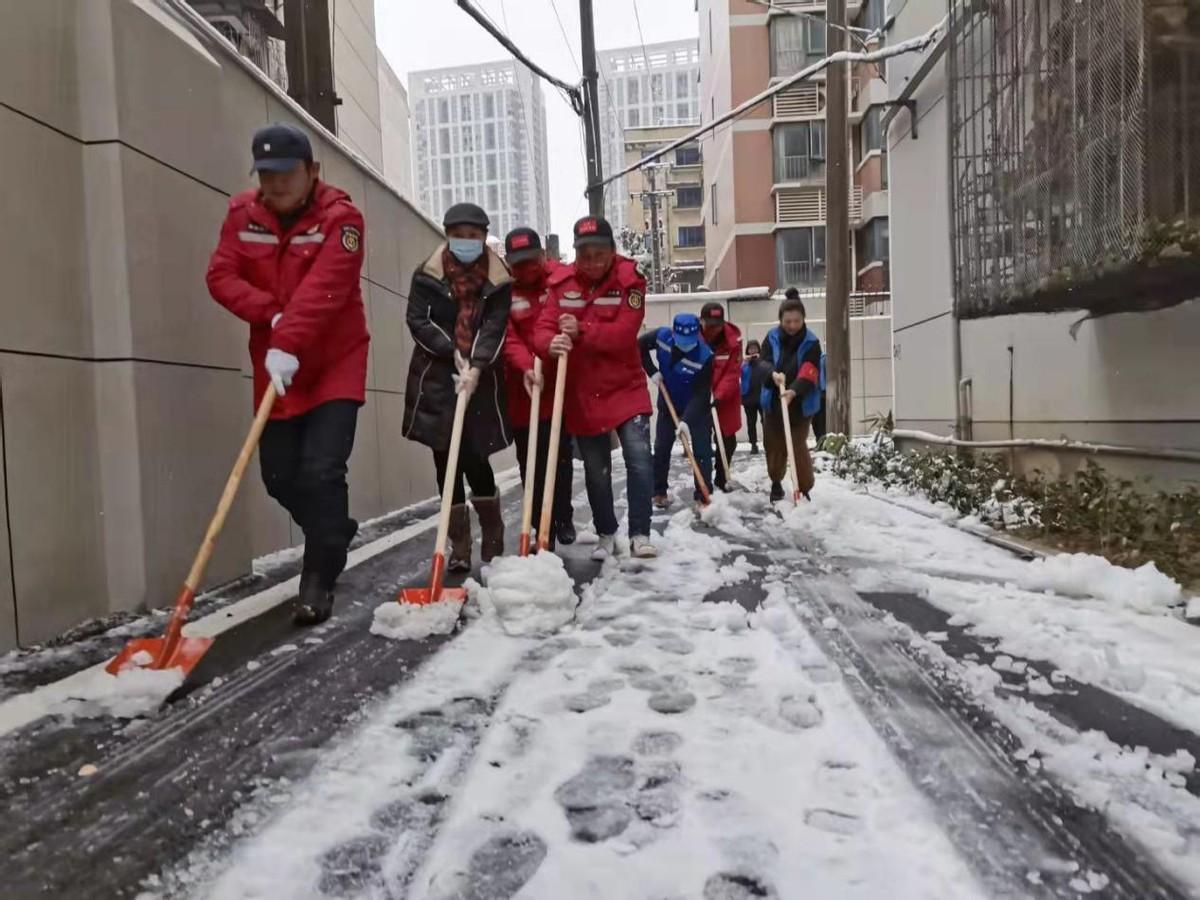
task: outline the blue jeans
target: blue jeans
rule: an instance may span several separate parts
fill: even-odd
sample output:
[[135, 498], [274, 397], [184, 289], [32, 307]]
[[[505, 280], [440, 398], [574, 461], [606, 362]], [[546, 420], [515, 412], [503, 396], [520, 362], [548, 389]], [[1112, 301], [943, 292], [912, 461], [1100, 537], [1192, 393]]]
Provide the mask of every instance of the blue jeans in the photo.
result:
[[[671, 454], [676, 438], [676, 429], [670, 413], [660, 400], [654, 446], [654, 495], [661, 496], [667, 495]], [[711, 495], [713, 471], [712, 421], [701, 415], [698, 421], [686, 420], [691, 434], [691, 442], [693, 453], [704, 477], [708, 489]], [[698, 501], [702, 498], [698, 484], [694, 489], [694, 499]]]
[[[653, 472], [651, 457], [649, 415], [639, 415], [624, 422], [614, 430], [621, 445], [626, 468], [629, 536], [649, 536], [650, 530]], [[597, 532], [601, 536], [615, 535], [618, 528], [615, 512], [612, 479], [611, 433], [575, 438], [584, 463], [586, 488]]]

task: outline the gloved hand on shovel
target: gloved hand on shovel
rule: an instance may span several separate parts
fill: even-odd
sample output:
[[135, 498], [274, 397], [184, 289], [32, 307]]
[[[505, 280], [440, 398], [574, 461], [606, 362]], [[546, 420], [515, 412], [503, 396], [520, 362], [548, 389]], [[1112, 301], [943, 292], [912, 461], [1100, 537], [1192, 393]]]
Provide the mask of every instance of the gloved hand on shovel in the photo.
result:
[[542, 376], [534, 370], [530, 369], [524, 373], [524, 388], [531, 397], [535, 388], [541, 389], [544, 385], [544, 380]]
[[681, 440], [686, 440], [691, 445], [691, 436], [690, 429], [687, 423], [688, 422], [680, 421], [677, 430], [677, 437]]
[[471, 397], [478, 386], [481, 370], [473, 366], [467, 368], [454, 378], [456, 387], [456, 393], [465, 393]]
[[300, 364], [297, 357], [282, 350], [273, 348], [268, 350], [265, 360], [265, 367], [278, 395], [283, 397], [286, 393], [286, 388], [290, 386], [299, 368]]

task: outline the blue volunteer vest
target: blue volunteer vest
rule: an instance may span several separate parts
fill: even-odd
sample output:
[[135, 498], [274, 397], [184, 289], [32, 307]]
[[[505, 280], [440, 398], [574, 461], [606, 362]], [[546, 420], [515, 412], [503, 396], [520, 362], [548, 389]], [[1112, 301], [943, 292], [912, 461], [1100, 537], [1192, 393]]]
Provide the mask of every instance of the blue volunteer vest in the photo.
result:
[[683, 355], [675, 365], [671, 364], [672, 355], [675, 345], [673, 329], [666, 327], [659, 329], [656, 336], [657, 353], [656, 360], [659, 371], [663, 377], [663, 382], [678, 413], [681, 417], [692, 395], [694, 382], [703, 368], [714, 357], [711, 349], [702, 339], [695, 348]]
[[[804, 417], [811, 418], [820, 410], [823, 384], [819, 384], [806, 394], [801, 403], [801, 413]], [[769, 411], [776, 393], [776, 388], [773, 379], [768, 379], [762, 390], [760, 400], [761, 408], [765, 411]], [[781, 329], [777, 326], [768, 333], [766, 341], [772, 348], [772, 358], [778, 362], [781, 357]], [[808, 349], [820, 339], [808, 328], [805, 338], [797, 350], [797, 358], [801, 363]], [[821, 369], [823, 374], [824, 364], [824, 355], [822, 355]]]

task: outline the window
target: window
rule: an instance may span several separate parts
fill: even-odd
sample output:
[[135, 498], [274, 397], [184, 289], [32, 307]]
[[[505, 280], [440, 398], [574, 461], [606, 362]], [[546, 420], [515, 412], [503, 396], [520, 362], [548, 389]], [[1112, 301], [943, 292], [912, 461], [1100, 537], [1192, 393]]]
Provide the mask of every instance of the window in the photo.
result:
[[702, 187], [698, 185], [692, 186], [682, 186], [676, 188], [676, 207], [684, 209], [700, 208], [703, 203], [703, 192]]
[[442, 159], [440, 162], [440, 181], [442, 185], [449, 185], [453, 184], [451, 163], [450, 159]]
[[496, 125], [493, 123], [488, 123], [484, 125], [484, 149], [493, 150], [496, 148]]
[[449, 189], [442, 190], [443, 213], [453, 205], [454, 201], [453, 192]]
[[499, 194], [498, 189], [495, 185], [488, 187], [488, 210], [494, 215], [499, 209]]
[[449, 101], [445, 99], [438, 100], [438, 121], [444, 124], [450, 122], [450, 112]]
[[711, 204], [711, 221], [713, 225], [718, 224], [718, 202], [717, 183], [713, 182], [711, 186], [709, 195]]
[[627, 126], [633, 128], [640, 127], [640, 114], [638, 108], [630, 108], [627, 113]]
[[470, 121], [472, 118], [472, 96], [464, 96], [460, 98], [460, 107], [461, 119], [464, 121]]
[[705, 246], [705, 242], [704, 226], [679, 226], [676, 246], [682, 248], [697, 248]]
[[495, 181], [498, 176], [498, 164], [496, 154], [488, 154], [486, 158], [486, 180], [491, 181]]
[[626, 93], [627, 103], [631, 105], [635, 105], [639, 103], [639, 80], [636, 78], [630, 78], [626, 80]]
[[777, 279], [779, 287], [824, 285], [826, 276], [825, 233], [824, 227], [796, 228], [780, 230], [776, 235]]
[[888, 263], [890, 259], [889, 230], [889, 221], [887, 217], [879, 217], [872, 220], [856, 233], [856, 249], [858, 258], [857, 265], [860, 270], [874, 263]]
[[474, 131], [473, 126], [467, 125], [462, 128], [462, 148], [465, 153], [474, 153]]
[[675, 166], [695, 166], [701, 164], [701, 153], [699, 145], [689, 145], [680, 147], [675, 150]]
[[881, 151], [883, 147], [883, 137], [881, 107], [873, 106], [868, 109], [861, 126], [861, 141], [862, 153], [864, 157], [872, 151]]
[[687, 72], [676, 73], [676, 90], [675, 94], [677, 98], [687, 98], [689, 90], [689, 76]]
[[780, 16], [770, 20], [771, 72], [772, 77], [792, 75], [826, 56], [825, 23], [807, 17]]
[[865, 0], [858, 22], [859, 27], [874, 31], [883, 29], [886, 18], [886, 0]]
[[654, 101], [660, 101], [664, 98], [665, 92], [665, 76], [661, 73], [657, 73], [652, 76], [651, 81], [651, 96]]
[[676, 118], [677, 122], [687, 122], [690, 118], [689, 114], [690, 110], [688, 102], [681, 102], [676, 104]]
[[483, 95], [483, 118], [495, 118], [496, 114], [495, 105], [495, 95], [490, 93]]
[[463, 164], [463, 168], [464, 182], [475, 182], [475, 161], [474, 157], [469, 157], [464, 159]]
[[781, 183], [823, 176], [825, 163], [825, 122], [815, 121], [777, 126], [774, 131], [775, 183]]
[[438, 140], [439, 152], [444, 155], [448, 155], [451, 151], [450, 132], [450, 128], [439, 128]]

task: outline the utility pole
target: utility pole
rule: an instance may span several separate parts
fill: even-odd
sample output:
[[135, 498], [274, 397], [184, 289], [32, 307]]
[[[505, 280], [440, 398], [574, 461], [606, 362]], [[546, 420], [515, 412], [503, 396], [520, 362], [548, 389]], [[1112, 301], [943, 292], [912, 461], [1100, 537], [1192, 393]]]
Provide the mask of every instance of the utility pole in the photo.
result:
[[604, 215], [604, 199], [603, 174], [600, 141], [600, 125], [598, 85], [598, 68], [596, 56], [592, 0], [580, 0], [582, 70], [583, 120], [586, 147], [589, 211], [590, 215], [598, 217]]
[[[827, 214], [826, 227], [827, 279], [826, 292], [827, 412], [829, 432], [849, 435], [852, 429], [851, 414], [851, 371], [849, 329], [849, 299], [851, 276], [849, 206], [850, 195], [848, 113], [848, 70], [846, 62], [835, 62], [829, 66], [827, 76]], [[830, 56], [846, 49], [846, 0], [829, 0], [827, 7], [827, 46]]]
[[650, 189], [632, 193], [631, 198], [640, 199], [649, 204], [650, 212], [649, 238], [652, 263], [650, 286], [652, 293], [665, 293], [665, 280], [663, 276], [662, 251], [662, 232], [660, 226], [659, 199], [674, 195], [674, 191], [657, 189], [656, 178], [659, 165], [649, 165], [643, 170]]
[[288, 77], [288, 93], [296, 101], [330, 132], [336, 134], [335, 107], [341, 103], [335, 93], [330, 26], [329, 0], [285, 0], [284, 15], [286, 62]]

